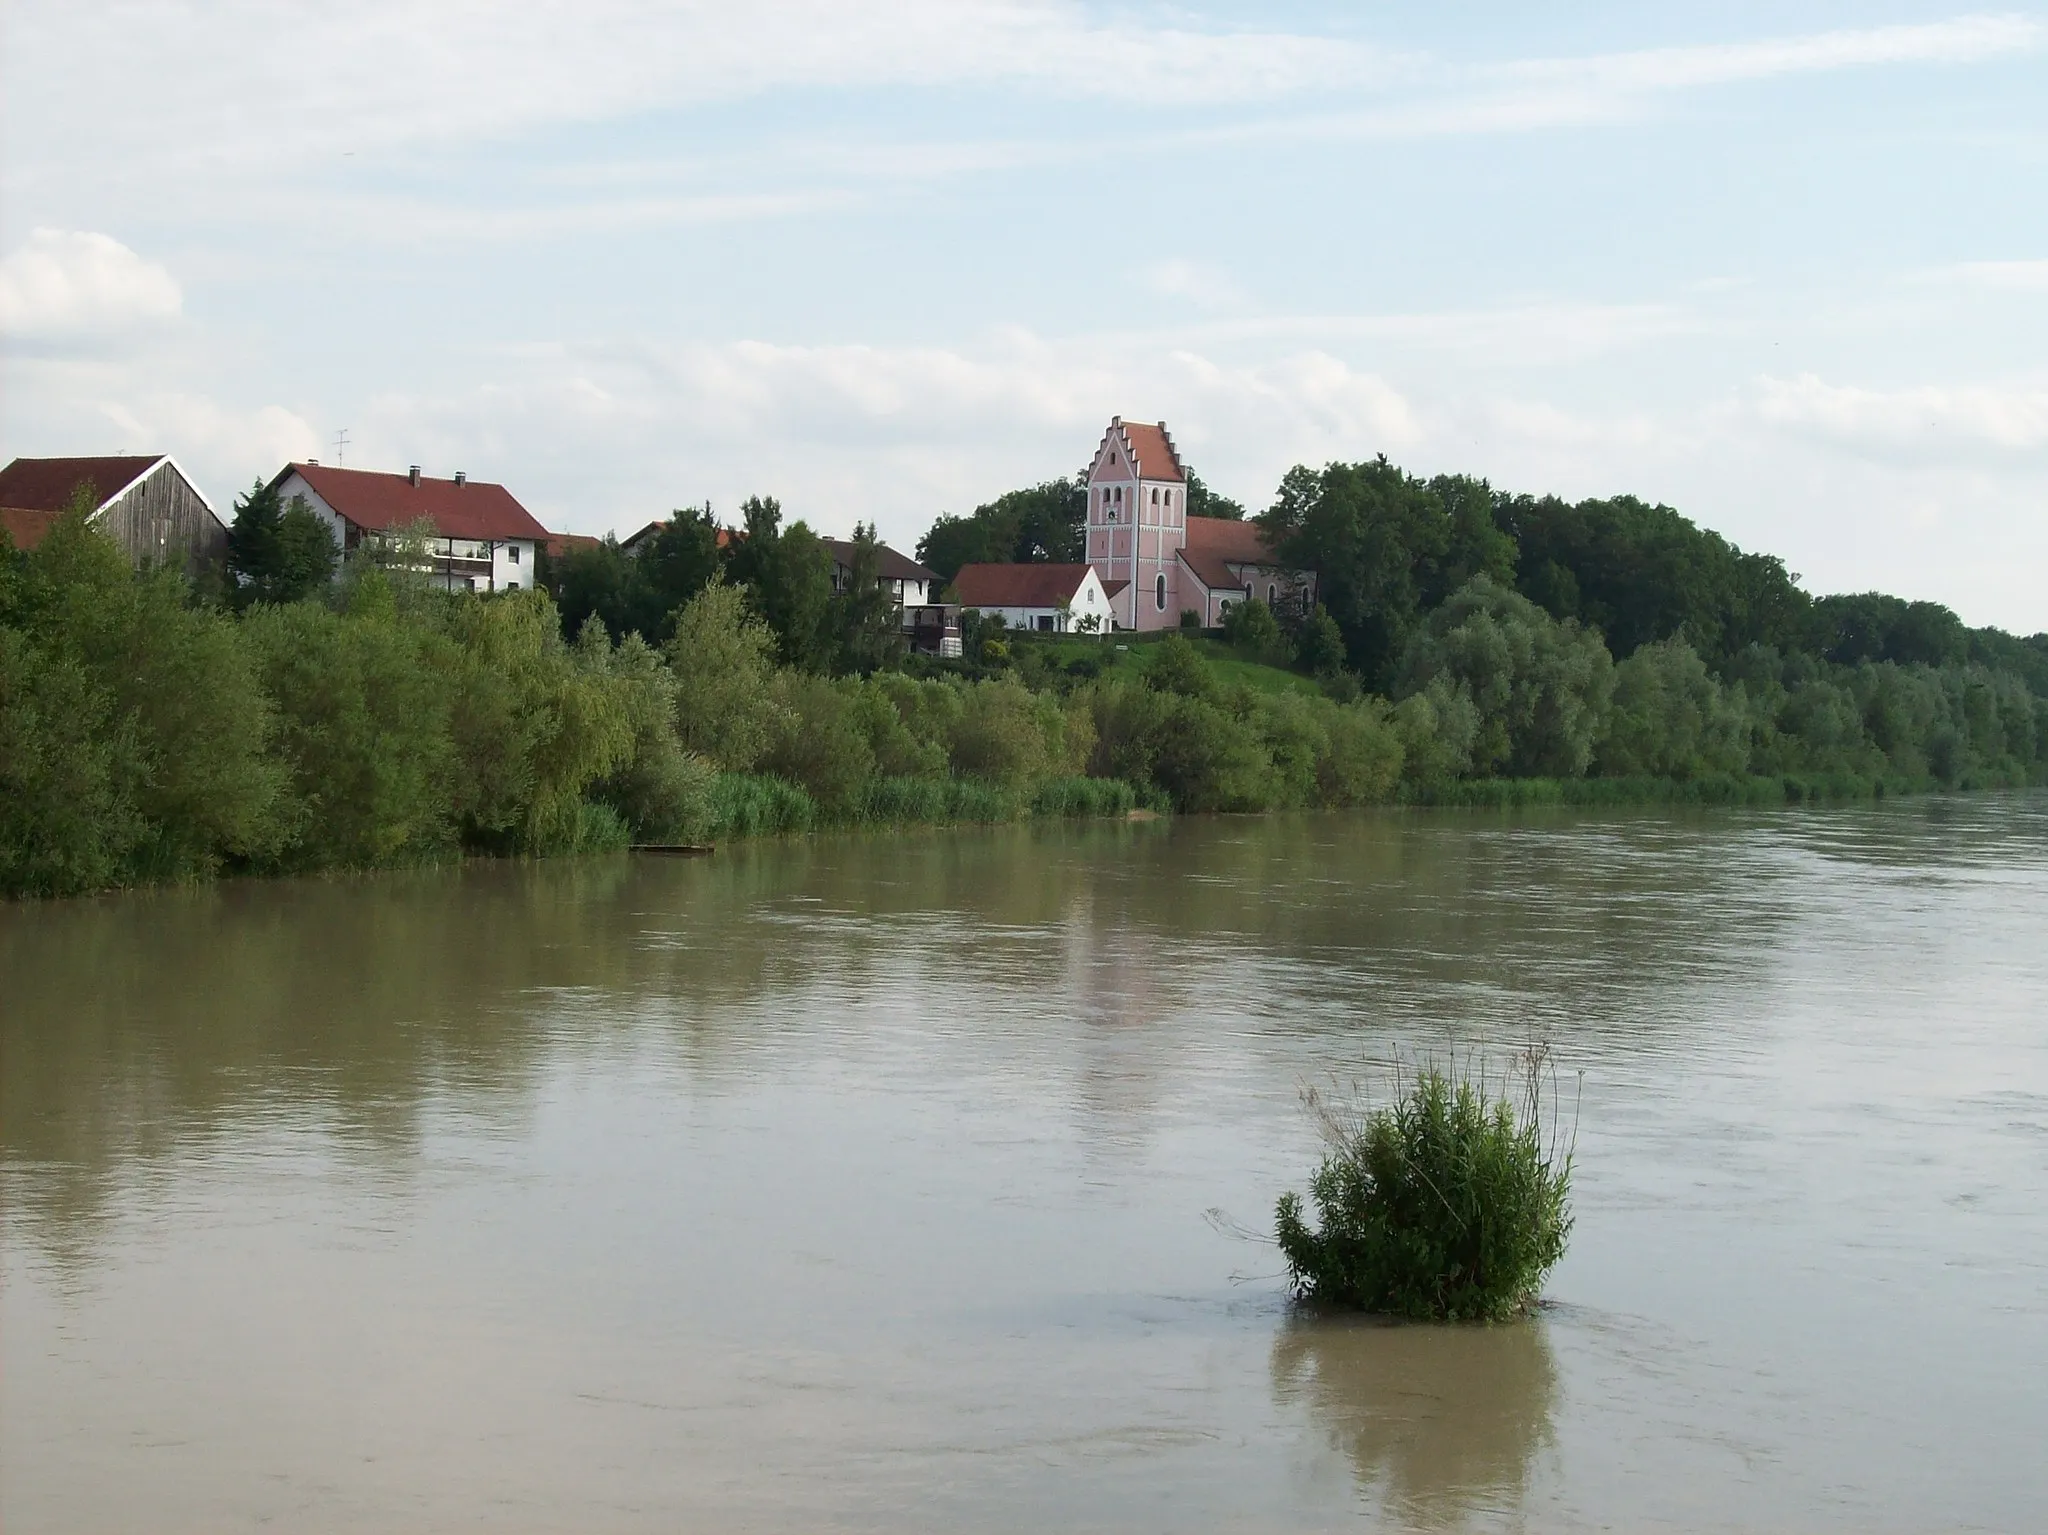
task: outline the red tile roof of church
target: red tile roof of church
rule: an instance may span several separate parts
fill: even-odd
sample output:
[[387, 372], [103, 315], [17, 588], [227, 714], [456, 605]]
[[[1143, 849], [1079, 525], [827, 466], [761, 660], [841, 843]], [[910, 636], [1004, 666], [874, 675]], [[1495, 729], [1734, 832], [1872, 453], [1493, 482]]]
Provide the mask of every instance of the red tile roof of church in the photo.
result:
[[1280, 565], [1281, 561], [1266, 539], [1263, 529], [1256, 522], [1191, 516], [1186, 519], [1187, 549], [1238, 564]]
[[1159, 481], [1184, 482], [1184, 470], [1163, 423], [1144, 423], [1120, 421], [1121, 432], [1135, 461], [1140, 479]]

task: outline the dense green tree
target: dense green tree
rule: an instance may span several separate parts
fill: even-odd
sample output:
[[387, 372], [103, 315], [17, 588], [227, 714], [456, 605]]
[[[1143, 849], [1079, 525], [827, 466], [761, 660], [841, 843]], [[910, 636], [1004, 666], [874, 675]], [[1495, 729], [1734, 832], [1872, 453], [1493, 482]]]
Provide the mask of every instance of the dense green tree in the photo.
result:
[[776, 637], [778, 654], [785, 665], [812, 672], [829, 672], [838, 651], [831, 628], [833, 563], [828, 549], [803, 520], [783, 528], [781, 504], [774, 498], [750, 497], [741, 505], [743, 527], [727, 557], [727, 578], [744, 586], [755, 609]]
[[550, 562], [542, 583], [557, 601], [565, 636], [579, 635], [590, 616], [599, 618], [613, 638], [637, 633], [653, 645], [665, 640], [681, 607], [720, 572], [717, 522], [708, 506], [676, 510], [642, 545], [630, 553], [609, 536], [596, 544], [578, 547]]
[[1558, 621], [1525, 597], [1481, 574], [1470, 581], [1432, 614], [1410, 641], [1401, 669], [1401, 693], [1468, 699], [1477, 712], [1478, 730], [1471, 757], [1472, 771], [1527, 776], [1578, 777], [1589, 767], [1613, 689], [1613, 662], [1598, 635], [1570, 620]]
[[1076, 562], [1084, 557], [1085, 489], [1077, 480], [1056, 479], [1008, 493], [978, 507], [968, 517], [941, 515], [917, 545], [917, 558], [949, 582], [962, 566], [972, 563]]
[[1348, 657], [1342, 632], [1325, 607], [1318, 602], [1302, 622], [1295, 641], [1298, 663], [1315, 676], [1331, 676], [1341, 672]]
[[1671, 508], [1627, 496], [1569, 504], [1554, 497], [1503, 496], [1497, 500], [1496, 517], [1518, 546], [1517, 587], [1557, 618], [1571, 618], [1600, 630], [1614, 655], [1626, 656], [1643, 644], [1683, 635], [1706, 659], [1718, 663], [1752, 642], [1780, 647], [1799, 643], [1808, 627], [1808, 600], [1776, 557], [1746, 554], [1716, 533], [1700, 528]]
[[864, 676], [896, 665], [906, 650], [898, 606], [880, 574], [880, 544], [873, 524], [856, 524], [852, 554], [843, 588], [833, 596], [831, 622], [838, 648], [838, 670]]
[[1318, 573], [1319, 596], [1344, 635], [1349, 659], [1371, 685], [1386, 686], [1412, 633], [1430, 607], [1448, 593], [1450, 573], [1485, 568], [1493, 547], [1489, 539], [1472, 548], [1463, 547], [1460, 527], [1432, 485], [1402, 472], [1383, 457], [1360, 464], [1331, 463], [1318, 472], [1299, 465], [1288, 472], [1262, 521], [1283, 561]]
[[1841, 664], [1880, 661], [1932, 666], [1958, 664], [1970, 658], [1971, 638], [1961, 621], [1949, 608], [1933, 602], [1910, 602], [1876, 592], [1822, 597], [1814, 602], [1812, 613], [1814, 648], [1829, 660]]
[[1690, 645], [1676, 638], [1645, 645], [1616, 666], [1612, 701], [1598, 749], [1598, 769], [1605, 774], [1657, 776], [1684, 779], [1743, 770], [1747, 762], [1748, 719], [1743, 694], [1719, 684]]
[[784, 709], [769, 693], [775, 669], [776, 636], [758, 616], [742, 588], [719, 581], [705, 588], [682, 609], [666, 649], [676, 688], [677, 730], [685, 749], [727, 772], [745, 772], [755, 767], [783, 729]]
[[1230, 605], [1225, 613], [1223, 627], [1225, 637], [1233, 647], [1248, 658], [1274, 665], [1286, 665], [1292, 663], [1294, 651], [1269, 607], [1260, 598], [1250, 598]]
[[1242, 503], [1217, 492], [1203, 482], [1199, 476], [1190, 469], [1186, 473], [1185, 496], [1186, 515], [1237, 521], [1245, 520], [1248, 514], [1247, 509]]
[[237, 605], [291, 602], [324, 590], [334, 578], [339, 557], [335, 540], [326, 522], [299, 496], [284, 504], [277, 489], [258, 480], [247, 495], [237, 501], [228, 539], [227, 564], [232, 583], [231, 596]]

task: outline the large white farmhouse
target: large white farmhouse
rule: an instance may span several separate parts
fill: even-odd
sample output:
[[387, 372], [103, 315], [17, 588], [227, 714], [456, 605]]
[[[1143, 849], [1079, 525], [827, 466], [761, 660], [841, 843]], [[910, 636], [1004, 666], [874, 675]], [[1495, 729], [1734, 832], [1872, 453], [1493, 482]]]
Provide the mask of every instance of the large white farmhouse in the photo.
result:
[[288, 464], [272, 481], [285, 505], [297, 497], [328, 521], [339, 548], [345, 553], [368, 541], [429, 529], [430, 578], [435, 585], [458, 591], [503, 591], [535, 586], [535, 553], [551, 536], [502, 485], [471, 481], [463, 473], [446, 480], [424, 477], [416, 465], [406, 474], [351, 470], [309, 462]]

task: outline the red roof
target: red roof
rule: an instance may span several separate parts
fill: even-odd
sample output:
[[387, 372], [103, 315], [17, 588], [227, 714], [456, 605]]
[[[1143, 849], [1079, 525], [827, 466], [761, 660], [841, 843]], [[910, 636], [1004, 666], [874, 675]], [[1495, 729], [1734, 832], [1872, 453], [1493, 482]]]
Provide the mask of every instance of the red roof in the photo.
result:
[[544, 545], [547, 554], [552, 558], [560, 558], [573, 551], [600, 547], [603, 541], [599, 536], [561, 533], [547, 535]]
[[1181, 463], [1163, 423], [1151, 424], [1122, 421], [1119, 417], [1118, 423], [1138, 470], [1139, 477], [1146, 480], [1182, 482], [1185, 477]]
[[1263, 529], [1255, 522], [1190, 516], [1186, 520], [1187, 550], [1237, 564], [1281, 565], [1280, 559], [1266, 541]]
[[59, 512], [27, 508], [0, 507], [0, 529], [18, 550], [27, 550], [36, 546], [58, 518]]
[[67, 506], [81, 484], [89, 486], [97, 510], [164, 459], [164, 455], [55, 458], [17, 458], [0, 471], [0, 508], [59, 512]]
[[1190, 547], [1184, 547], [1177, 551], [1178, 559], [1211, 591], [1241, 589], [1246, 583], [1233, 574], [1229, 566], [1220, 555]]
[[1110, 581], [1104, 582], [1103, 587], [1106, 597], [1113, 598], [1127, 588], [1131, 584], [1126, 578]]
[[542, 543], [551, 536], [502, 485], [485, 482], [422, 478], [414, 485], [409, 475], [346, 469], [294, 462], [281, 471], [274, 484], [295, 472], [337, 513], [360, 528], [380, 532], [403, 528], [424, 520], [442, 537], [484, 540], [524, 539]]
[[962, 566], [953, 582], [960, 606], [982, 608], [1053, 608], [1074, 599], [1091, 568], [1085, 564], [1019, 563], [981, 563]]

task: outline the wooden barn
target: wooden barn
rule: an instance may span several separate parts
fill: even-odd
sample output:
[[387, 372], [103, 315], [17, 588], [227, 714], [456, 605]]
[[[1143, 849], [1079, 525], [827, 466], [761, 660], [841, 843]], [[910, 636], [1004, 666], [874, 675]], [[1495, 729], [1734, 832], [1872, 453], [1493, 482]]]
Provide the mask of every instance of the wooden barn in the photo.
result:
[[91, 521], [119, 544], [135, 564], [180, 562], [191, 572], [225, 562], [228, 527], [176, 462], [169, 455], [56, 458], [17, 458], [0, 472], [0, 524], [17, 548], [33, 548], [83, 487], [94, 508]]

